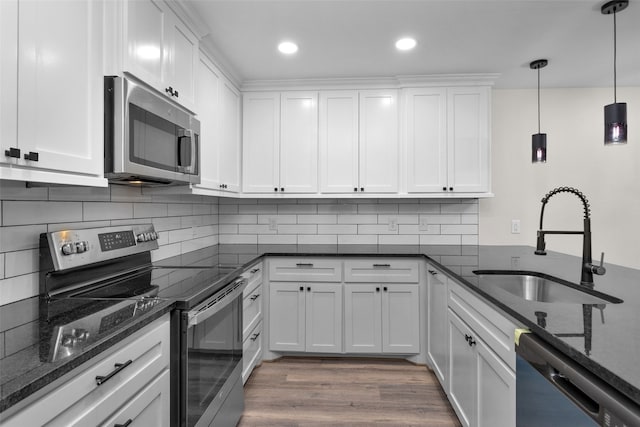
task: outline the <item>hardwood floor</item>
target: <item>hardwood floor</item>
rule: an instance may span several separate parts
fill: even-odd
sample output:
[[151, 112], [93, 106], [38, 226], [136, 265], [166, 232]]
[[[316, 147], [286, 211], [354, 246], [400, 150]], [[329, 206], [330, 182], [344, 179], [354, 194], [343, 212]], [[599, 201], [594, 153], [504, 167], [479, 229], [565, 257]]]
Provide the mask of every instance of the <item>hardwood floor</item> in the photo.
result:
[[319, 426], [461, 426], [433, 372], [423, 366], [416, 366], [404, 360], [331, 358], [303, 358], [285, 357], [272, 362], [265, 362], [255, 370], [245, 386], [245, 410], [238, 427], [263, 426], [294, 427]]

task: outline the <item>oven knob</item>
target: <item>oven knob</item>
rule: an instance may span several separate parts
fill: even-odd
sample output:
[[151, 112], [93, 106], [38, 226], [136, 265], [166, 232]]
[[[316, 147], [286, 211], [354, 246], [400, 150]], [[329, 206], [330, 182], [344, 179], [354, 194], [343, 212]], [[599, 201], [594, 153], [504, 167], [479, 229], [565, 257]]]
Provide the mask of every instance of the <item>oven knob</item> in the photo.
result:
[[145, 241], [145, 237], [144, 234], [141, 233], [136, 236], [137, 242], [143, 242]]
[[77, 338], [73, 335], [69, 334], [64, 334], [61, 339], [61, 345], [64, 347], [73, 347], [75, 346], [77, 342]]
[[150, 232], [150, 240], [154, 241], [157, 240], [157, 236], [158, 237], [156, 232], [155, 231], [151, 231], [153, 232]]
[[63, 255], [70, 255], [74, 253], [75, 251], [75, 245], [72, 243], [64, 243], [61, 248]]
[[86, 341], [89, 337], [89, 333], [86, 329], [78, 328], [79, 329], [74, 329], [72, 332], [78, 342], [81, 342]]
[[75, 247], [76, 245], [76, 253], [82, 253], [87, 251], [87, 242], [83, 241], [78, 241], [80, 242], [76, 242]]

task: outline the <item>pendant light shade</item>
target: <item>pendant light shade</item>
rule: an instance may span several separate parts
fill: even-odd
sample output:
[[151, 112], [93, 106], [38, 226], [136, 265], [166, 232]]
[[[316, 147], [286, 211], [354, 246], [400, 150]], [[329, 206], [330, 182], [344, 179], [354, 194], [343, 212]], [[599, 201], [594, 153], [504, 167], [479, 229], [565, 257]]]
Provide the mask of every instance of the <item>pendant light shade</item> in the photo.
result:
[[628, 0], [613, 0], [604, 4], [601, 8], [601, 13], [606, 15], [613, 14], [614, 24], [614, 89], [614, 103], [604, 106], [604, 145], [627, 144], [627, 109], [626, 103], [618, 103], [616, 92], [616, 58], [617, 54], [616, 31], [616, 13], [625, 9], [628, 5]]
[[546, 66], [549, 62], [545, 59], [539, 59], [530, 63], [530, 68], [537, 70], [538, 78], [537, 92], [538, 98], [538, 133], [532, 135], [532, 163], [546, 163], [547, 159], [547, 142], [545, 133], [540, 133], [540, 69]]

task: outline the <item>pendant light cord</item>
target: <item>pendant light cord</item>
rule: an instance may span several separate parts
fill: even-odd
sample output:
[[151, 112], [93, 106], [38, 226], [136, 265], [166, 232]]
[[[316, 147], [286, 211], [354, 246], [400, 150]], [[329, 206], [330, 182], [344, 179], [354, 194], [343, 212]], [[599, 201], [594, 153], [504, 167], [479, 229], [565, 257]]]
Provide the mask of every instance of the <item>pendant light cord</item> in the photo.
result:
[[614, 103], [617, 103], [617, 92], [616, 88], [617, 84], [617, 77], [616, 79], [617, 71], [616, 63], [617, 53], [617, 46], [616, 35], [617, 31], [616, 26], [616, 14], [615, 9], [613, 14], [614, 26], [614, 59], [613, 63], [614, 67]]
[[538, 134], [540, 134], [540, 67], [537, 68], [538, 80], [538, 89], [537, 93], [538, 99]]

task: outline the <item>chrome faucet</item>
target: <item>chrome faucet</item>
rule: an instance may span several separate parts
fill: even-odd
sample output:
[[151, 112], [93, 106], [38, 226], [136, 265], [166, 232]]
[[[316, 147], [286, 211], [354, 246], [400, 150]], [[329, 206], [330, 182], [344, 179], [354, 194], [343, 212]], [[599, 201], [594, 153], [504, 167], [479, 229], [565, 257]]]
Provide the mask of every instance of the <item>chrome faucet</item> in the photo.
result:
[[[559, 187], [552, 190], [543, 197], [540, 218], [540, 225], [537, 234], [537, 243], [535, 253], [537, 255], [546, 255], [545, 246], [545, 235], [550, 234], [583, 234], [582, 264], [581, 275], [581, 284], [592, 288], [594, 285], [593, 278], [593, 274], [604, 275], [606, 271], [603, 265], [604, 255], [604, 251], [601, 256], [600, 265], [593, 265], [592, 260], [591, 233], [590, 224], [590, 207], [586, 196], [577, 189], [570, 187]], [[559, 193], [564, 192], [574, 194], [582, 201], [584, 210], [583, 231], [575, 231], [543, 230], [543, 217], [545, 207], [551, 197]]]

